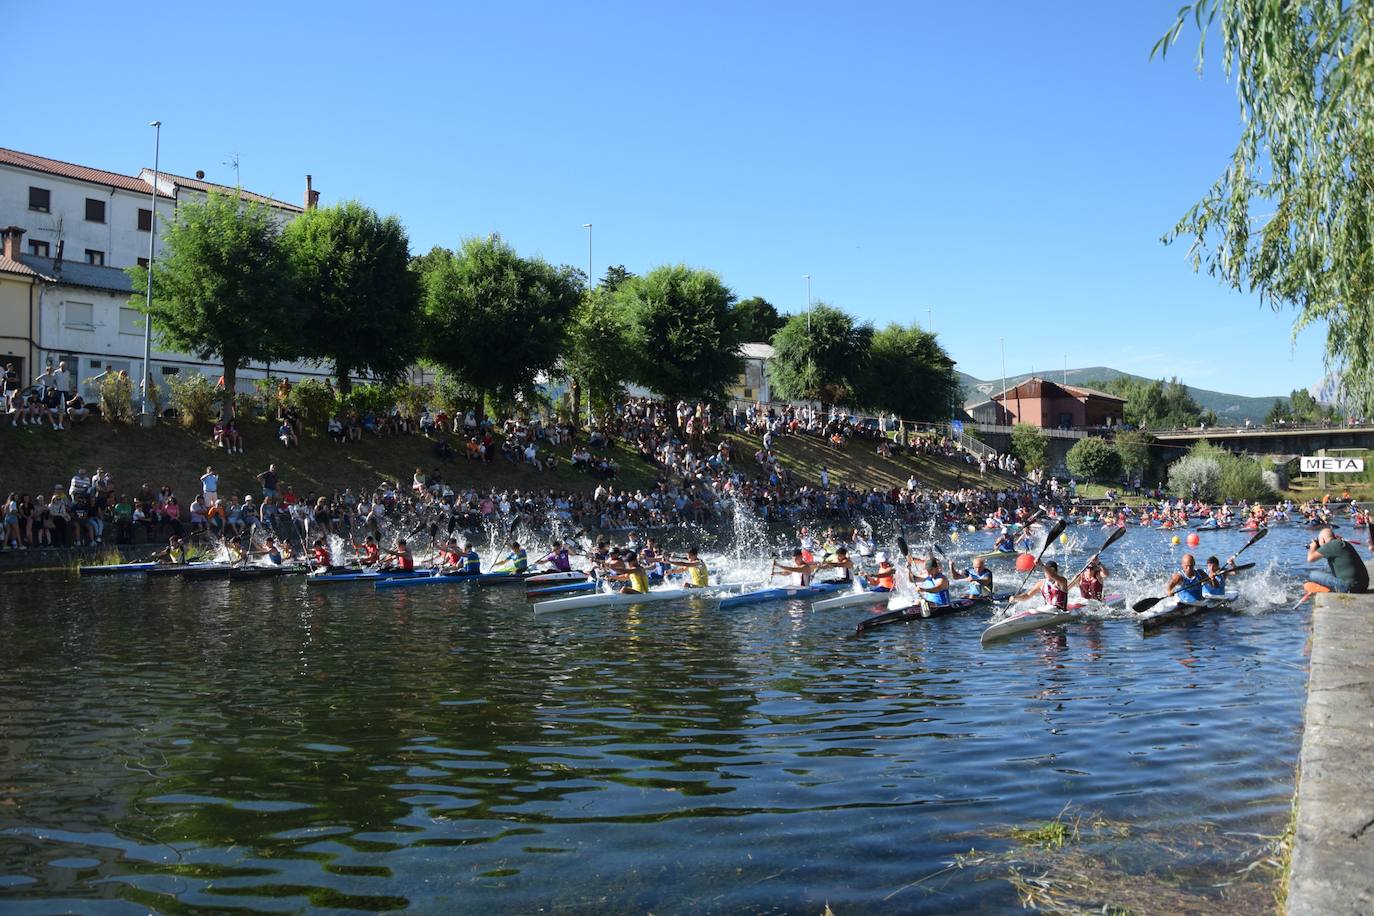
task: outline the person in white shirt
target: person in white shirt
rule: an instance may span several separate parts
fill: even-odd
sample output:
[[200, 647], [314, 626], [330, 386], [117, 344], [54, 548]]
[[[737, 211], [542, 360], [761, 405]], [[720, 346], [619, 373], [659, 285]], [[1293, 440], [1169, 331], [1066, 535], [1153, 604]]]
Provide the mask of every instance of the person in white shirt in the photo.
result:
[[207, 467], [205, 474], [200, 479], [202, 484], [205, 503], [211, 506], [217, 498], [218, 480], [218, 476], [212, 467]]

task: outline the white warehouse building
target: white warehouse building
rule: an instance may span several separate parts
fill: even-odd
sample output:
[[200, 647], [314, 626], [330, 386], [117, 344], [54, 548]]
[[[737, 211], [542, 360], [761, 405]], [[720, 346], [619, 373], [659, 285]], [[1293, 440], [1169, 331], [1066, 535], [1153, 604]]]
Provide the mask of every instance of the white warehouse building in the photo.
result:
[[[159, 172], [154, 197], [152, 168], [131, 176], [0, 148], [0, 230], [4, 234], [0, 257], [0, 362], [12, 363], [25, 381], [36, 377], [45, 365], [65, 362], [80, 390], [86, 380], [107, 370], [126, 370], [136, 383], [141, 376], [144, 329], [142, 312], [130, 305], [131, 286], [125, 268], [147, 264], [150, 235], [173, 218], [180, 201], [203, 199], [210, 190], [236, 194], [236, 189], [195, 178]], [[155, 334], [149, 369], [151, 377], [165, 388], [167, 376], [194, 370], [215, 380], [222, 372], [218, 364], [157, 347]], [[318, 203], [318, 194], [307, 175], [303, 206], [240, 190], [241, 198], [266, 203], [284, 224]], [[270, 374], [292, 378], [329, 376], [329, 368], [312, 363], [273, 363]], [[254, 364], [239, 368], [240, 391], [268, 373], [268, 365]], [[155, 199], [157, 219], [151, 218]]]

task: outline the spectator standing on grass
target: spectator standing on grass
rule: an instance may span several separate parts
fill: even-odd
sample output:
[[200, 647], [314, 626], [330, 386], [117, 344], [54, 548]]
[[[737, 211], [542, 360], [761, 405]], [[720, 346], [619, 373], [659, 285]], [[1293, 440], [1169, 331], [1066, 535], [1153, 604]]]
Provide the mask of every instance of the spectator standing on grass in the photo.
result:
[[278, 474], [274, 463], [270, 463], [268, 469], [256, 475], [262, 486], [262, 496], [265, 498], [275, 498], [278, 494]]
[[218, 484], [219, 478], [213, 467], [207, 467], [205, 472], [200, 479], [205, 504], [207, 507], [213, 506], [218, 498]]

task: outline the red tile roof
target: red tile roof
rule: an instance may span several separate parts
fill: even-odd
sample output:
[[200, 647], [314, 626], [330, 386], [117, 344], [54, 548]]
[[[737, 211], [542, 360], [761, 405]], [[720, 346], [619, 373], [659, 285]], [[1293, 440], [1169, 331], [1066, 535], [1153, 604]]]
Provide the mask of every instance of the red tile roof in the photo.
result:
[[[241, 189], [206, 181], [202, 179], [190, 178], [163, 171], [158, 174], [180, 186], [207, 193], [212, 190], [220, 193], [233, 194], [237, 192], [241, 199], [262, 203], [270, 206], [295, 212], [304, 212], [303, 206], [290, 203]], [[144, 168], [144, 172], [151, 171]]]
[[[149, 194], [152, 189], [148, 183], [136, 177], [78, 165], [0, 147], [0, 163], [73, 179], [130, 191], [141, 194]], [[160, 197], [170, 200], [170, 195], [159, 193]]]
[[30, 277], [40, 277], [41, 275], [35, 270], [29, 266], [0, 254], [0, 272], [17, 274]]

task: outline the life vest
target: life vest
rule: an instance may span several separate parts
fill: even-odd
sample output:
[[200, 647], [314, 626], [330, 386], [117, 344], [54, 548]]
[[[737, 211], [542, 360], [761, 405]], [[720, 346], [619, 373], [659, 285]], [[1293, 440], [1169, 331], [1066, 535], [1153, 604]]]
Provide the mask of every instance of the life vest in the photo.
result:
[[[950, 603], [950, 594], [947, 587], [938, 591], [922, 593], [925, 600], [929, 605], [939, 607], [947, 607]], [[928, 588], [932, 587], [938, 580], [934, 577], [927, 575], [924, 580], [923, 587]]]
[[977, 587], [978, 591], [982, 594], [987, 594], [991, 593], [993, 581], [992, 571], [986, 568], [980, 573], [971, 569], [967, 571], [967, 576]]
[[1204, 579], [1202, 586], [1202, 595], [1209, 597], [1224, 597], [1226, 593], [1226, 573], [1220, 570], [1213, 575], [1211, 579]]
[[870, 579], [873, 590], [892, 591], [894, 587], [895, 575], [895, 568], [890, 567], [885, 571], [881, 568]]
[[1180, 601], [1195, 602], [1202, 600], [1202, 588], [1203, 578], [1200, 573], [1195, 572], [1191, 578], [1180, 573], [1180, 580], [1175, 592]]

